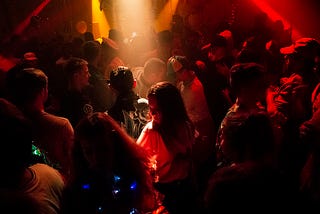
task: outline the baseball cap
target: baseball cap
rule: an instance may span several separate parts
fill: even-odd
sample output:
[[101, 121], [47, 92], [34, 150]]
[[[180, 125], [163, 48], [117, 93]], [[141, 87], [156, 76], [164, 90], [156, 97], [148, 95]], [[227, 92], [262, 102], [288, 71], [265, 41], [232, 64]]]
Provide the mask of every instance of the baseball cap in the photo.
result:
[[306, 52], [304, 51], [313, 51], [319, 48], [320, 46], [319, 42], [315, 39], [313, 38], [305, 37], [297, 40], [291, 45], [280, 49], [280, 52], [285, 55], [296, 54], [302, 54]]
[[35, 53], [33, 52], [27, 52], [23, 55], [23, 59], [27, 61], [34, 61], [39, 59], [37, 58]]
[[110, 78], [109, 82], [112, 87], [113, 88], [119, 92], [126, 92], [132, 90], [132, 89], [134, 85], [134, 78], [132, 72], [128, 67], [122, 66], [118, 66], [118, 67], [112, 70], [110, 74]]
[[189, 68], [189, 63], [186, 57], [184, 56], [173, 56], [168, 59], [167, 68], [168, 66], [168, 70], [169, 74], [171, 72], [175, 73], [179, 71], [183, 68]]

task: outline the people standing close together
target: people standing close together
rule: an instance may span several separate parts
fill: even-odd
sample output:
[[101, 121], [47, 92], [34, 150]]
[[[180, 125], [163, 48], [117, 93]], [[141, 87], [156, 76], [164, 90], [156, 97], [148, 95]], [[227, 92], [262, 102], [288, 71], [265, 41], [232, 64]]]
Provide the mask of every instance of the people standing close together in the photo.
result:
[[[22, 207], [15, 208], [14, 212], [51, 213], [130, 213], [134, 214], [161, 213], [177, 214], [186, 213], [210, 213], [235, 209], [251, 212], [255, 204], [263, 207], [292, 209], [302, 206], [312, 207], [320, 202], [320, 190], [318, 186], [319, 148], [317, 141], [320, 137], [317, 131], [320, 126], [318, 119], [319, 71], [320, 44], [313, 38], [303, 38], [296, 41], [292, 46], [279, 48], [283, 57], [283, 70], [278, 81], [271, 80], [269, 60], [262, 60], [265, 55], [254, 47], [252, 40], [236, 54], [231, 51], [230, 33], [215, 35], [199, 52], [199, 56], [189, 53], [175, 55], [163, 47], [144, 53], [136, 63], [130, 55], [130, 61], [134, 67], [124, 63], [126, 59], [116, 42], [109, 38], [105, 39], [101, 43], [91, 40], [86, 41], [81, 45], [83, 54], [68, 56], [62, 64], [55, 64], [58, 73], [53, 75], [62, 81], [51, 83], [52, 73], [35, 64], [19, 64], [7, 72], [5, 84], [5, 99], [0, 97], [0, 133], [9, 140], [2, 141], [7, 152], [15, 152], [20, 158], [15, 159], [12, 154], [7, 154], [2, 158], [3, 168], [10, 174], [3, 176], [0, 189], [1, 209], [16, 203]], [[43, 160], [31, 161], [34, 151], [41, 153]], [[166, 47], [174, 40], [165, 32]], [[62, 84], [58, 88], [50, 84]], [[178, 52], [184, 53], [183, 46]]]

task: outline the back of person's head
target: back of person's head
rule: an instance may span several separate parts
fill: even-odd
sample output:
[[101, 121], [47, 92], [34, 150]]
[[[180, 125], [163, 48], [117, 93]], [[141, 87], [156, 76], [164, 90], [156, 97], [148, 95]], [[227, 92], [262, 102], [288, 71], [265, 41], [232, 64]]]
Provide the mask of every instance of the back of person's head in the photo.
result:
[[144, 65], [143, 75], [145, 79], [150, 77], [150, 81], [147, 82], [151, 82], [154, 83], [158, 82], [155, 80], [160, 80], [158, 81], [164, 80], [165, 77], [164, 77], [166, 70], [166, 63], [162, 60], [159, 58], [149, 58]]
[[[97, 113], [91, 115], [82, 119], [76, 127], [75, 130], [75, 149], [80, 145], [82, 157], [83, 157], [86, 163], [87, 167], [92, 168], [96, 170], [100, 167], [103, 167], [105, 171], [107, 167], [113, 165], [114, 152], [115, 136], [116, 132], [112, 130], [114, 130], [115, 125], [108, 115]], [[116, 142], [121, 144], [123, 142]], [[111, 167], [107, 170], [111, 170]]]
[[171, 45], [171, 44], [173, 40], [173, 36], [171, 31], [169, 30], [164, 30], [157, 33], [157, 39], [160, 46], [167, 45]]
[[86, 41], [83, 45], [83, 53], [84, 59], [89, 60], [87, 61], [92, 61], [96, 59], [99, 55], [100, 51], [100, 44], [96, 41]]
[[172, 16], [171, 27], [171, 31], [174, 33], [180, 33], [180, 35], [183, 31], [184, 25], [183, 21], [183, 17], [181, 15], [177, 14], [173, 14]]
[[243, 42], [241, 49], [238, 53], [236, 57], [236, 61], [240, 63], [247, 63], [252, 62], [259, 63], [263, 63], [264, 59], [264, 55], [266, 51], [265, 48], [265, 43], [261, 42], [258, 36], [253, 36], [248, 38]]
[[1, 168], [5, 172], [0, 178], [0, 185], [5, 187], [8, 185], [17, 185], [18, 180], [21, 179], [22, 174], [24, 173], [24, 169], [31, 163], [32, 155], [31, 157], [32, 145], [32, 132], [30, 124], [30, 121], [27, 120], [22, 113], [17, 107], [8, 101], [4, 99], [0, 98], [0, 122], [1, 148], [2, 151], [0, 157]]
[[177, 122], [188, 121], [189, 119], [186, 112], [183, 100], [181, 96], [180, 92], [177, 87], [170, 83], [166, 81], [162, 81], [164, 82], [159, 82], [155, 84], [149, 89], [148, 94], [148, 98], [155, 98], [157, 105], [158, 109], [161, 113], [162, 114], [163, 122], [167, 123], [167, 126], [171, 122]]
[[237, 54], [236, 59], [236, 61], [239, 63], [246, 63], [253, 62], [258, 63], [262, 60], [261, 59], [260, 53], [259, 53], [253, 49], [242, 48]]
[[[102, 40], [101, 47], [103, 52], [106, 56], [104, 57], [115, 57], [113, 56], [118, 55], [119, 51], [119, 45], [113, 40], [109, 38], [103, 38]], [[108, 56], [109, 55], [111, 56]]]
[[[112, 201], [117, 200], [117, 205], [113, 206], [116, 210], [119, 205], [127, 209], [129, 205], [139, 209], [142, 207], [144, 194], [152, 192], [152, 181], [148, 171], [147, 159], [145, 154], [141, 148], [134, 141], [120, 126], [112, 117], [105, 113], [97, 112], [89, 116], [82, 119], [75, 129], [75, 142], [73, 154], [74, 171], [73, 172], [73, 179], [83, 180], [89, 177], [95, 184], [98, 189], [94, 190], [92, 197], [100, 197], [106, 194], [112, 196], [109, 201], [101, 202], [96, 200], [95, 203], [102, 203], [102, 207], [114, 202]], [[110, 194], [115, 187], [116, 184], [120, 192], [114, 192]], [[97, 182], [102, 179], [103, 183]], [[127, 187], [122, 185], [127, 183]]]
[[118, 66], [118, 67], [112, 70], [110, 74], [110, 86], [114, 89], [119, 93], [122, 94], [126, 93], [131, 92], [134, 86], [134, 79], [132, 71], [127, 67], [123, 66]]
[[124, 40], [122, 32], [116, 29], [110, 29], [109, 31], [108, 38], [112, 39], [112, 40], [117, 42], [117, 43], [121, 42], [119, 43], [123, 42], [123, 38]]
[[16, 73], [15, 77], [12, 80], [9, 87], [11, 91], [10, 91], [13, 103], [19, 106], [24, 106], [33, 102], [42, 91], [47, 89], [48, 83], [48, 78], [44, 72], [42, 70], [33, 68], [25, 68]]
[[266, 85], [266, 81], [265, 76], [266, 73], [264, 68], [262, 65], [255, 63], [239, 63], [231, 67], [230, 72], [230, 84], [231, 88], [236, 95], [238, 91], [239, 91], [244, 88], [250, 88], [250, 86], [252, 90], [254, 90], [253, 85], [256, 85], [256, 83], [260, 83], [260, 87]]
[[176, 79], [176, 73], [183, 69], [188, 69], [188, 71], [191, 67], [190, 63], [187, 57], [186, 56], [182, 56], [176, 55], [170, 57], [167, 62], [167, 76], [169, 81], [173, 83], [175, 83]]
[[39, 59], [38, 58], [34, 52], [28, 52], [24, 53], [22, 60], [23, 67], [28, 68], [32, 67], [34, 68], [38, 67], [39, 63]]
[[84, 65], [88, 65], [88, 62], [85, 60], [81, 58], [76, 57], [73, 57], [69, 58], [63, 68], [63, 70], [68, 80], [71, 80], [74, 74], [82, 71]]
[[227, 44], [227, 39], [223, 36], [218, 34], [214, 34], [212, 37], [212, 38], [210, 42], [212, 47], [227, 47], [228, 43]]
[[92, 32], [87, 31], [88, 32], [86, 32], [83, 34], [85, 43], [87, 41], [93, 41], [94, 40], [94, 36]]

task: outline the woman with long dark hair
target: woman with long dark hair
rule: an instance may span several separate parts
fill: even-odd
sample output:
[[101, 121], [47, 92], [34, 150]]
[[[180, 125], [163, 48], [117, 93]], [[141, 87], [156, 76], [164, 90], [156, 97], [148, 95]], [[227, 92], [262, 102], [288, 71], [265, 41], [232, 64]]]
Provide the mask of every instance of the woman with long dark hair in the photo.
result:
[[145, 154], [141, 148], [135, 144], [134, 140], [121, 128], [117, 122], [108, 115], [104, 113], [95, 113], [80, 121], [78, 125], [75, 129], [75, 142], [73, 152], [73, 170], [64, 195], [64, 204], [63, 209], [64, 213], [144, 213], [151, 212], [157, 208], [157, 198], [152, 183], [152, 178], [149, 173], [148, 164]]
[[169, 213], [191, 213], [194, 211], [196, 199], [195, 188], [193, 179], [192, 158], [192, 145], [194, 142], [194, 127], [188, 116], [181, 96], [179, 91], [175, 86], [168, 82], [159, 82], [151, 87], [148, 93], [149, 106], [152, 119], [146, 126], [137, 140], [137, 144], [145, 148], [149, 156], [151, 165], [154, 173], [154, 182], [155, 186], [164, 196], [164, 206], [168, 209]]

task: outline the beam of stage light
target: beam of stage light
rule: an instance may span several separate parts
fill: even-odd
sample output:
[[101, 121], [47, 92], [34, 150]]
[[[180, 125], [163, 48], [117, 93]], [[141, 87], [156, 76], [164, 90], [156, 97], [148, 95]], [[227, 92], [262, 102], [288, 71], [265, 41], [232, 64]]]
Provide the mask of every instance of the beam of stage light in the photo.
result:
[[114, 19], [115, 19], [116, 27], [121, 30], [126, 38], [131, 37], [136, 34], [141, 35], [145, 34], [153, 26], [152, 19], [151, 0], [118, 0], [116, 2]]
[[104, 10], [101, 10], [100, 7], [100, 1], [98, 0], [92, 0], [92, 32], [95, 38], [108, 37], [108, 35], [110, 28], [107, 18], [106, 18]]
[[19, 24], [18, 25], [15, 29], [13, 33], [13, 35], [18, 35], [22, 33], [29, 25], [32, 17], [34, 16], [38, 16], [39, 14], [46, 6], [51, 0], [45, 0], [33, 11]]
[[157, 32], [164, 30], [170, 29], [171, 27], [172, 16], [174, 15], [179, 2], [179, 0], [169, 0], [163, 8], [155, 21], [154, 25]]
[[292, 25], [289, 21], [282, 16], [265, 1], [267, 0], [251, 0], [255, 5], [257, 7], [262, 11], [265, 12], [272, 21], [280, 20], [283, 22], [284, 26], [284, 28], [289, 29], [287, 28], [292, 28], [292, 37], [296, 38], [300, 38], [301, 37], [301, 33], [295, 28]]

